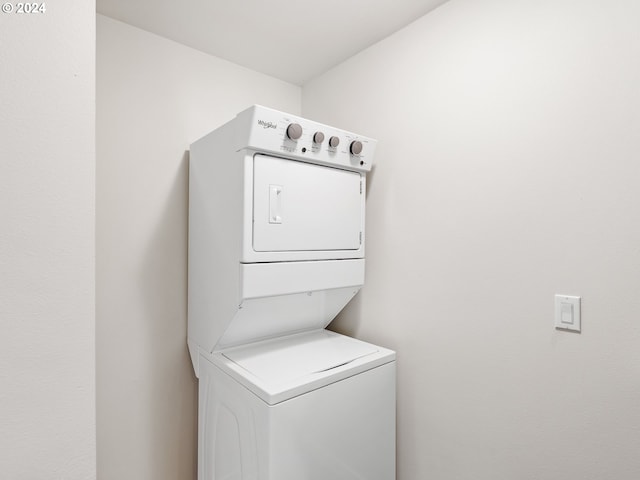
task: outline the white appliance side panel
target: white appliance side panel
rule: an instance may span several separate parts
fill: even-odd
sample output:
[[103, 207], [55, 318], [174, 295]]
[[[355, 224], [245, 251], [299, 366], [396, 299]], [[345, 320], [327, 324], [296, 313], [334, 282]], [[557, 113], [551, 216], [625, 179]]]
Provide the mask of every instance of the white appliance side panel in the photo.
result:
[[228, 479], [240, 480], [267, 479], [266, 472], [268, 468], [268, 409], [264, 408], [264, 404], [204, 358], [200, 358], [201, 372], [199, 383], [198, 426], [198, 480], [213, 480]]
[[363, 209], [364, 196], [362, 190], [360, 173], [257, 154], [254, 158], [253, 221], [253, 249], [260, 252], [293, 251], [359, 250], [362, 241]]
[[395, 361], [289, 400], [272, 407], [271, 436], [272, 440], [269, 479], [288, 480], [361, 480], [395, 480], [396, 382]]
[[229, 123], [191, 144], [190, 150], [189, 169], [188, 302], [188, 330], [189, 348], [195, 371], [198, 376], [198, 347], [210, 353], [235, 314], [240, 302], [240, 282], [239, 261], [242, 238], [243, 197], [238, 194], [242, 189], [244, 174], [243, 155], [232, 150], [233, 124]]

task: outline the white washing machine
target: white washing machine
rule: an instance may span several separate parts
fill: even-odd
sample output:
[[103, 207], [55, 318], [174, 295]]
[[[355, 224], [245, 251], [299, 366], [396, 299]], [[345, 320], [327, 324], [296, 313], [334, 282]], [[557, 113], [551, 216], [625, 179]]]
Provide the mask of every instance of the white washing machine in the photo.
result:
[[391, 480], [395, 478], [395, 352], [324, 329], [364, 284], [364, 234], [366, 174], [372, 168], [375, 140], [260, 106], [251, 107], [226, 124], [192, 144], [190, 153], [188, 346], [199, 383], [198, 480]]

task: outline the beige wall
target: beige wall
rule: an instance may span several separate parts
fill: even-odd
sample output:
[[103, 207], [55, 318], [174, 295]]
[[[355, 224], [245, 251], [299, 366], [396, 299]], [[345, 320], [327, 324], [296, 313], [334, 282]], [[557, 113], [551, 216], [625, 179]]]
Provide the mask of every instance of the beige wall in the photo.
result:
[[[378, 138], [378, 154], [368, 193], [366, 286], [333, 328], [398, 350], [398, 478], [452, 480], [588, 480], [640, 478], [640, 247], [639, 159], [640, 143], [640, 3], [634, 0], [600, 1], [454, 0], [311, 82], [303, 87], [303, 115]], [[557, 332], [553, 325], [553, 297], [556, 293], [582, 296], [583, 334]]]
[[40, 479], [89, 480], [96, 476], [95, 453], [94, 297], [95, 93], [95, 3], [91, 1], [58, 0], [47, 5], [46, 12], [28, 15], [0, 13], [0, 477], [8, 479]]
[[300, 88], [249, 70], [99, 15], [97, 53], [97, 372], [98, 478], [102, 480], [124, 480], [128, 479], [183, 480], [196, 478], [197, 387], [186, 346], [187, 152], [190, 143], [225, 122], [253, 103], [259, 103], [295, 113], [300, 111]]
[[[367, 231], [367, 284], [333, 328], [398, 350], [398, 480], [633, 479], [640, 477], [640, 330], [637, 291], [640, 262], [637, 190], [639, 178], [640, 40], [637, 27], [640, 5], [633, 0], [599, 1], [454, 0], [303, 87], [303, 115], [379, 139], [377, 164], [369, 180]], [[186, 153], [189, 143], [253, 102], [299, 113], [300, 89], [100, 16], [98, 20], [97, 310], [98, 466], [100, 480], [195, 478], [196, 387], [186, 349]], [[583, 333], [577, 335], [553, 329], [553, 295], [557, 293], [583, 296]]]

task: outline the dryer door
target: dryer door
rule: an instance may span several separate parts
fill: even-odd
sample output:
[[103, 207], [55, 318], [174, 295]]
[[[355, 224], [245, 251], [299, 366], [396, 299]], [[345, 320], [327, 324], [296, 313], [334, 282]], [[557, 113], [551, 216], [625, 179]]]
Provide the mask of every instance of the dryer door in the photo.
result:
[[257, 252], [280, 252], [357, 250], [361, 247], [364, 206], [360, 173], [329, 167], [262, 155], [254, 155], [253, 214], [253, 250]]

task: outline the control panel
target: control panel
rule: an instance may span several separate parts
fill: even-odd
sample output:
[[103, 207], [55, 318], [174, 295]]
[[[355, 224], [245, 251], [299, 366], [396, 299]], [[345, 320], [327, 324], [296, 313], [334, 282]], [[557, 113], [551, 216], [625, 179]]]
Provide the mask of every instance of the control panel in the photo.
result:
[[259, 152], [270, 152], [275, 154], [294, 158], [311, 163], [333, 166], [350, 170], [367, 172], [372, 168], [376, 140], [309, 120], [256, 105], [238, 114], [237, 120], [245, 126], [236, 131], [248, 132], [248, 136], [236, 139], [237, 151], [244, 148], [253, 149]]

